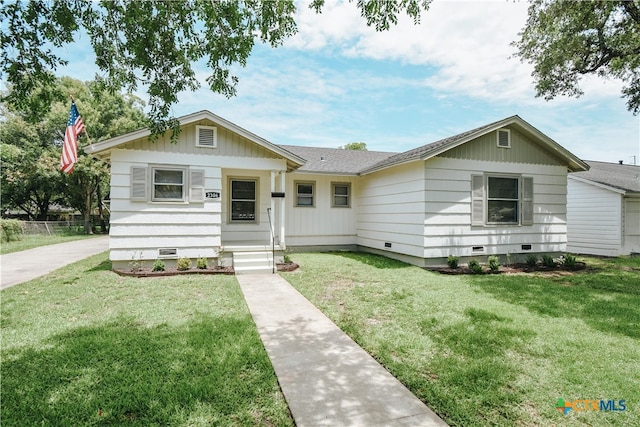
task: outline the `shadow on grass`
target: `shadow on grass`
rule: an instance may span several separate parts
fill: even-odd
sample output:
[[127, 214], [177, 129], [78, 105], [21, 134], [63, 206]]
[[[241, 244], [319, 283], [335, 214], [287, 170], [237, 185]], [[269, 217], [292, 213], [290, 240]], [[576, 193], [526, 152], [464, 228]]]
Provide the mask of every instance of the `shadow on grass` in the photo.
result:
[[105, 260], [95, 266], [94, 267], [87, 270], [88, 272], [101, 271], [111, 271], [112, 267], [112, 264], [110, 260]]
[[227, 425], [292, 424], [284, 404], [276, 411], [268, 400], [278, 393], [277, 380], [250, 318], [218, 318], [202, 315], [197, 320], [182, 326], [161, 325], [149, 328], [124, 318], [112, 323], [94, 327], [79, 328], [51, 338], [38, 349], [22, 349], [5, 353], [2, 369], [2, 425], [91, 425], [95, 424], [160, 425], [194, 424]]
[[331, 254], [357, 261], [364, 264], [380, 269], [398, 269], [411, 267], [409, 264], [379, 255], [367, 253], [349, 252], [331, 252]]
[[640, 338], [640, 274], [633, 272], [603, 270], [597, 274], [583, 273], [567, 276], [561, 276], [550, 278], [517, 276], [485, 277], [475, 277], [469, 282], [492, 295], [497, 299], [525, 307], [538, 314], [559, 318], [579, 318], [592, 327], [603, 332], [619, 334], [634, 338]]

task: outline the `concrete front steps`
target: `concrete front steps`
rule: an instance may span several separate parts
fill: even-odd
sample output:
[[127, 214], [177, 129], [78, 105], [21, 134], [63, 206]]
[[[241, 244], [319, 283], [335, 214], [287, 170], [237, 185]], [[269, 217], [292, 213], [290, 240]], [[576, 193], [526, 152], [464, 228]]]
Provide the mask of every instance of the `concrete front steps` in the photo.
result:
[[233, 250], [233, 264], [234, 270], [237, 275], [244, 274], [268, 274], [273, 272], [273, 258], [270, 250], [252, 250]]

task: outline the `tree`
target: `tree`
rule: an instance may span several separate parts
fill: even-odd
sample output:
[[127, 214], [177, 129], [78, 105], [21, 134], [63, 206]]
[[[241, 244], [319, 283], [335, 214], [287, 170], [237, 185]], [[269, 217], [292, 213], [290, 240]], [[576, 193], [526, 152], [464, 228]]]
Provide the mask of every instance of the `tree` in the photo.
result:
[[589, 1], [533, 0], [529, 8], [529, 15], [527, 23], [520, 35], [520, 40], [514, 43], [518, 50], [517, 54], [521, 59], [534, 65], [533, 76], [536, 82], [536, 94], [548, 100], [560, 95], [579, 96], [584, 93], [579, 84], [583, 75], [593, 74], [606, 78], [612, 77], [622, 80], [627, 85], [622, 88], [623, 96], [627, 98], [627, 108], [635, 114], [640, 113], [640, 2], [620, 0], [614, 1]]
[[367, 147], [365, 142], [351, 142], [353, 143], [349, 143], [342, 147], [340, 147], [341, 149], [352, 150], [363, 151], [367, 151]]
[[[178, 2], [167, 0], [121, 2], [117, 1], [55, 0], [50, 2], [36, 1], [22, 2], [17, 0], [3, 4], [0, 14], [3, 24], [0, 46], [4, 74], [12, 90], [4, 100], [35, 116], [41, 115], [59, 94], [55, 86], [54, 70], [67, 62], [52, 51], [50, 47], [60, 47], [73, 43], [76, 34], [87, 34], [96, 55], [96, 63], [105, 77], [100, 83], [114, 92], [134, 92], [140, 84], [146, 87], [150, 108], [151, 129], [155, 135], [170, 128], [178, 132], [177, 120], [169, 117], [171, 108], [181, 91], [197, 89], [200, 85], [191, 64], [204, 60], [212, 72], [206, 79], [212, 91], [231, 97], [235, 95], [238, 78], [230, 72], [233, 65], [245, 66], [257, 39], [275, 48], [298, 30], [294, 19], [295, 5], [293, 0], [239, 0], [217, 1], [185, 0]], [[432, 0], [401, 0], [396, 2], [376, 0], [358, 0], [357, 4], [368, 24], [382, 30], [397, 22], [397, 14], [404, 10], [418, 22], [421, 9], [426, 9]], [[311, 5], [317, 12], [321, 10], [325, 0], [314, 0]]]
[[95, 197], [100, 186], [105, 186], [108, 175], [108, 166], [87, 156], [80, 148], [78, 163], [70, 175], [60, 172], [60, 154], [70, 107], [69, 95], [73, 94], [77, 101], [78, 108], [91, 138], [83, 134], [78, 141], [81, 146], [144, 127], [147, 123], [143, 110], [143, 102], [135, 96], [109, 93], [99, 82], [84, 82], [64, 77], [54, 81], [53, 90], [61, 95], [52, 102], [50, 110], [40, 117], [33, 117], [30, 110], [14, 111], [4, 108], [2, 113], [3, 118], [0, 122], [0, 136], [2, 143], [2, 209], [17, 207], [26, 211], [32, 219], [46, 219], [48, 208], [51, 202], [58, 201], [78, 210], [83, 214], [85, 232], [91, 233], [91, 215], [95, 202]]

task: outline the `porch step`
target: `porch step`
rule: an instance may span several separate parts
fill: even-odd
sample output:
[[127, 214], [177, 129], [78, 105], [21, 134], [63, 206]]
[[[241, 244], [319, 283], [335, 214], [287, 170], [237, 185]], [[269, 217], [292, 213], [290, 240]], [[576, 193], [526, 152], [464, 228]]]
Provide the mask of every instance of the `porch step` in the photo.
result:
[[233, 251], [233, 266], [236, 274], [267, 274], [273, 272], [272, 257], [271, 252], [263, 251]]

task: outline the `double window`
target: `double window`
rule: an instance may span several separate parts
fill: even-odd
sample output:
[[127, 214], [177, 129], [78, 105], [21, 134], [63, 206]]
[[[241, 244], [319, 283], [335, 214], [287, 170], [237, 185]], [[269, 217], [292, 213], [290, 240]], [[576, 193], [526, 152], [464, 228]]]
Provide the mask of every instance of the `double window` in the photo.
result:
[[472, 202], [471, 213], [472, 225], [533, 225], [533, 178], [510, 175], [473, 175], [472, 180]]
[[[296, 207], [316, 207], [316, 187], [315, 182], [301, 182], [296, 181], [295, 184], [296, 195], [294, 203]], [[331, 207], [340, 208], [349, 208], [351, 205], [351, 184], [347, 183], [331, 183]]]

